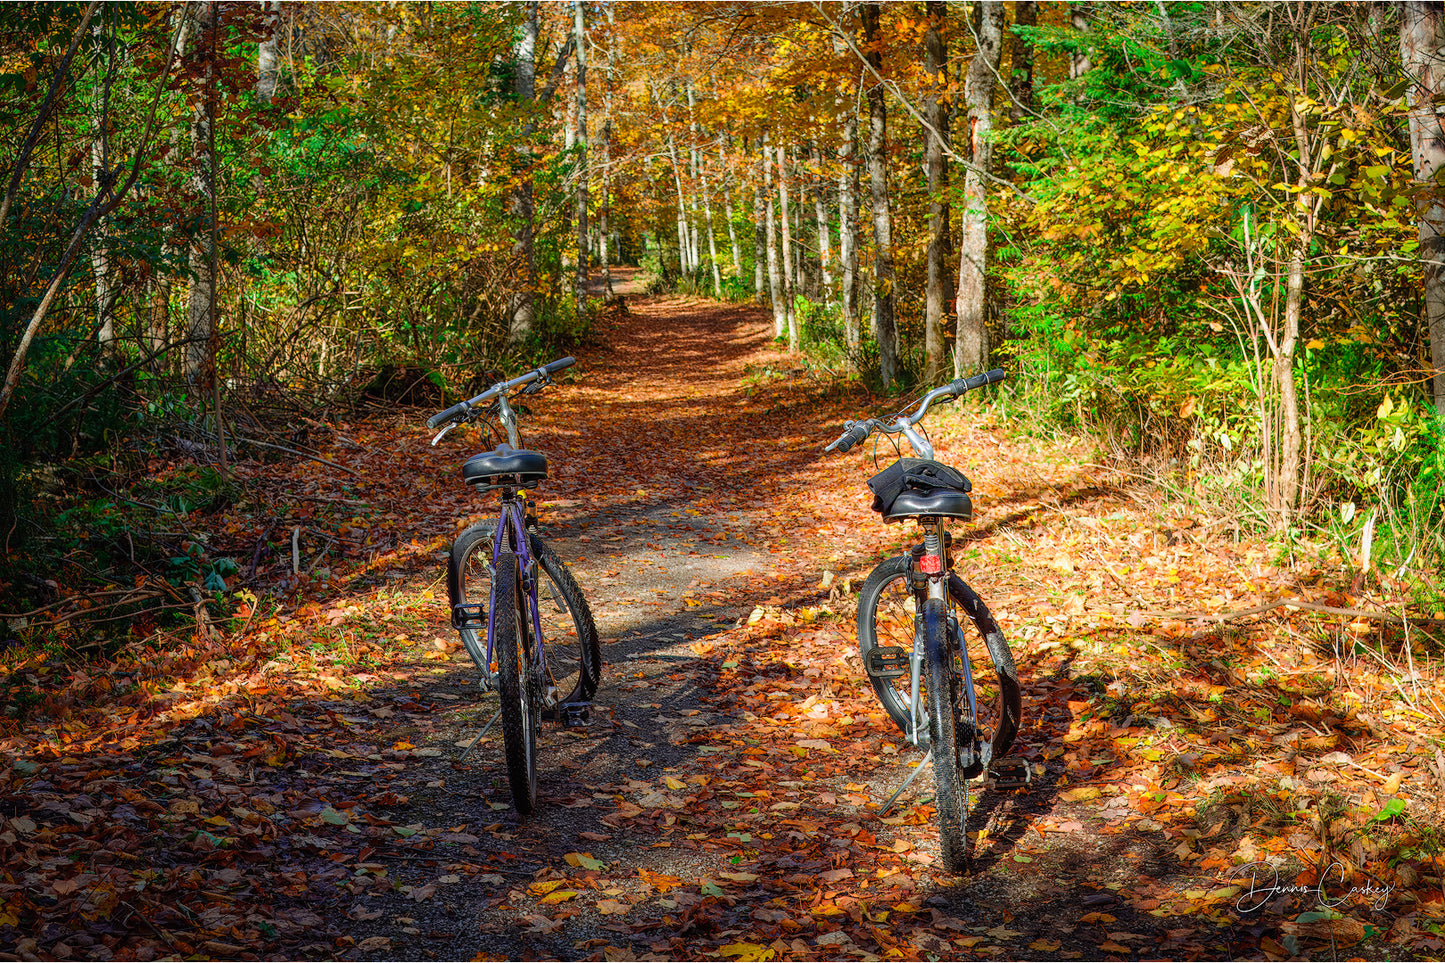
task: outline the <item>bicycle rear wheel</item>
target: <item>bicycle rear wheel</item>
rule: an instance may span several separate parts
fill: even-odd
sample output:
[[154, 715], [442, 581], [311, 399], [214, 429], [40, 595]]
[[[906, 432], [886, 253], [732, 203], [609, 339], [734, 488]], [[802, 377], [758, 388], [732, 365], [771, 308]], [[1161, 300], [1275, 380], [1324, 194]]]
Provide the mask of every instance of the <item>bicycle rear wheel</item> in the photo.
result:
[[[1013, 657], [999, 627], [978, 595], [956, 573], [949, 576], [949, 594], [965, 644], [959, 652], [967, 651], [976, 695], [976, 723], [991, 745], [991, 758], [1001, 758], [1013, 744], [1021, 716], [1021, 689]], [[857, 617], [857, 637], [866, 672], [872, 650], [901, 650], [905, 655], [913, 651], [918, 601], [909, 582], [909, 558], [901, 555], [878, 564], [860, 590]], [[909, 729], [910, 679], [907, 673], [893, 678], [868, 677], [882, 706], [899, 729], [906, 733]], [[921, 677], [921, 703], [931, 716], [930, 681], [926, 670]], [[925, 718], [921, 730], [927, 735], [931, 730]], [[961, 660], [955, 669], [962, 671]]]
[[522, 816], [530, 815], [535, 809], [537, 794], [536, 758], [541, 702], [536, 673], [533, 666], [534, 650], [524, 619], [526, 608], [521, 591], [520, 572], [516, 556], [508, 552], [499, 557], [496, 568], [494, 606], [492, 622], [494, 652], [498, 662], [500, 707], [508, 775], [514, 806]]
[[529, 535], [531, 552], [538, 563], [537, 606], [545, 660], [545, 676], [555, 702], [587, 702], [595, 694], [600, 680], [602, 659], [595, 622], [586, 600], [565, 563], [535, 535]]

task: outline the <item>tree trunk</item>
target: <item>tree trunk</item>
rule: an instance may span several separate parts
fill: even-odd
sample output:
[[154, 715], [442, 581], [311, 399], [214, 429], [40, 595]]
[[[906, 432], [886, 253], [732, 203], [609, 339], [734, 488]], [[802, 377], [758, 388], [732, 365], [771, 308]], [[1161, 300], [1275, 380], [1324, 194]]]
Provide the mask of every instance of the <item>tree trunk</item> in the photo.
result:
[[[1011, 102], [1011, 119], [1017, 124], [1036, 113], [1037, 105], [1034, 89], [1034, 56], [1032, 40], [1012, 31], [1009, 36], [1009, 58], [1010, 62], [1008, 86]], [[1018, 27], [1032, 28], [1037, 24], [1037, 0], [1015, 0], [1014, 8], [1015, 12], [1014, 21]]]
[[788, 188], [786, 154], [785, 149], [780, 143], [776, 149], [782, 232], [782, 256], [786, 321], [790, 351], [797, 351], [799, 347], [799, 335], [795, 308], [796, 274], [791, 242], [791, 209]]
[[841, 145], [838, 150], [842, 168], [839, 178], [839, 252], [841, 279], [840, 301], [843, 318], [845, 343], [852, 353], [860, 346], [861, 335], [858, 321], [857, 296], [858, 257], [857, 250], [858, 190], [859, 176], [857, 160], [857, 113], [850, 108], [846, 114]]
[[928, 180], [930, 236], [927, 252], [927, 273], [925, 293], [925, 383], [931, 385], [940, 379], [944, 371], [945, 351], [943, 328], [945, 313], [944, 289], [949, 268], [946, 258], [948, 253], [949, 207], [946, 201], [948, 178], [943, 139], [948, 128], [946, 109], [941, 94], [946, 82], [946, 52], [942, 31], [946, 16], [946, 4], [941, 0], [927, 0], [928, 29], [925, 38], [925, 85], [922, 111], [929, 127], [924, 129], [926, 171]]
[[976, 7], [978, 15], [976, 28], [977, 50], [970, 65], [965, 85], [965, 101], [968, 107], [970, 128], [971, 165], [966, 172], [956, 305], [957, 319], [954, 365], [955, 378], [986, 369], [989, 351], [986, 313], [987, 293], [988, 216], [986, 183], [982, 175], [990, 170], [992, 147], [989, 135], [992, 124], [992, 100], [1002, 48], [1003, 6], [1001, 0], [980, 0]]
[[[1408, 0], [1402, 6], [1400, 49], [1404, 70], [1411, 83], [1407, 92], [1409, 131], [1415, 180], [1418, 185], [1434, 185], [1445, 163], [1445, 139], [1440, 101], [1445, 92], [1445, 61], [1440, 54], [1445, 45], [1445, 4], [1437, 0]], [[1419, 247], [1422, 271], [1424, 319], [1428, 334], [1434, 403], [1437, 413], [1445, 413], [1445, 203], [1437, 191], [1429, 191], [1417, 202]]]
[[[1070, 7], [1070, 22], [1073, 28], [1080, 32], [1087, 32], [1090, 28], [1093, 15], [1091, 3], [1083, 0], [1075, 0]], [[1092, 64], [1087, 50], [1070, 53], [1070, 79], [1078, 79], [1082, 77], [1092, 69]]]
[[[526, 340], [534, 326], [537, 285], [535, 258], [535, 207], [531, 172], [532, 160], [529, 140], [534, 126], [529, 123], [524, 130], [522, 143], [517, 147], [515, 157], [519, 169], [509, 203], [512, 224], [512, 255], [519, 268], [520, 275], [509, 296], [508, 342], [514, 345]], [[514, 56], [515, 63], [514, 96], [524, 107], [530, 107], [535, 99], [535, 68], [536, 46], [539, 34], [539, 1], [527, 2], [523, 27]]]
[[258, 46], [258, 71], [256, 89], [257, 98], [261, 103], [270, 104], [274, 98], [279, 70], [279, 38], [281, 30], [280, 0], [265, 0], [262, 36]]
[[818, 235], [820, 272], [824, 301], [828, 308], [832, 306], [831, 238], [826, 206], [827, 179], [822, 176], [823, 164], [821, 150], [815, 148], [813, 158], [819, 173], [819, 177], [815, 194], [815, 213]]
[[1299, 335], [1305, 259], [1308, 241], [1293, 244], [1287, 271], [1283, 327], [1273, 367], [1280, 406], [1278, 463], [1275, 474], [1275, 485], [1270, 502], [1281, 531], [1287, 529], [1301, 498], [1300, 484], [1302, 443], [1301, 416], [1294, 374], [1293, 361]]
[[576, 93], [579, 159], [578, 164], [578, 180], [575, 205], [576, 239], [575, 310], [579, 322], [587, 316], [587, 288], [589, 273], [588, 220], [590, 168], [588, 146], [587, 93], [587, 67], [585, 7], [583, 0], [574, 0], [574, 22], [577, 89]]
[[[110, 247], [105, 227], [105, 220], [96, 223], [96, 239], [91, 255], [96, 294], [96, 337], [102, 352], [107, 355], [113, 352], [115, 345], [114, 310], [116, 295], [110, 268]], [[108, 114], [109, 84], [107, 80], [102, 97], [102, 105], [96, 117], [97, 125], [91, 152], [93, 174], [96, 185], [103, 184], [108, 174], [109, 118]], [[113, 46], [110, 55], [115, 56]]]
[[686, 215], [686, 204], [684, 187], [673, 138], [669, 133], [668, 148], [674, 175], [675, 188], [677, 197], [677, 225], [679, 244], [680, 271], [683, 276], [692, 277], [695, 271], [695, 266], [692, 262], [688, 225]]
[[[218, 333], [214, 311], [215, 261], [211, 247], [215, 235], [208, 231], [191, 238], [189, 253], [191, 280], [187, 300], [187, 337], [184, 374], [192, 389], [208, 389], [214, 374], [215, 337]], [[214, 163], [211, 154], [211, 107], [213, 103], [216, 69], [214, 44], [216, 5], [213, 0], [198, 4], [197, 50], [204, 50], [205, 65], [200, 77], [204, 92], [196, 102], [191, 125], [192, 150], [195, 167], [191, 179], [191, 187], [198, 199], [209, 211], [215, 199]]]
[[601, 263], [602, 287], [604, 297], [609, 301], [615, 296], [612, 285], [610, 270], [611, 253], [609, 249], [611, 226], [610, 192], [611, 175], [612, 103], [611, 89], [617, 77], [616, 56], [617, 37], [615, 23], [615, 2], [607, 2], [604, 7], [608, 28], [607, 64], [603, 86], [603, 118], [601, 132], [601, 186], [602, 194], [599, 211], [599, 259]]
[[[740, 250], [734, 222], [734, 208], [731, 195], [731, 185], [729, 181], [725, 181], [723, 191], [725, 209], [732, 259], [735, 271], [735, 276], [741, 277], [741, 263]], [[719, 150], [720, 168], [725, 171], [729, 169], [723, 149], [720, 145]]]
[[755, 303], [761, 305], [765, 299], [764, 279], [766, 256], [765, 229], [766, 231], [764, 172], [765, 162], [762, 158], [760, 149], [760, 158], [754, 184], [754, 273]]
[[771, 150], [767, 134], [762, 137], [760, 166], [762, 170], [766, 201], [765, 227], [769, 284], [776, 338], [781, 340], [787, 329], [787, 313], [784, 300], [784, 282], [780, 268], [776, 241], [775, 214], [772, 177]]
[[[895, 309], [895, 273], [891, 233], [891, 217], [887, 157], [887, 109], [884, 86], [880, 81], [869, 86], [869, 134], [867, 159], [870, 181], [875, 245], [873, 331], [879, 347], [880, 375], [884, 389], [891, 389], [898, 375]], [[879, 76], [883, 68], [879, 33], [880, 3], [863, 3], [861, 9], [868, 63]]]
[[704, 222], [711, 267], [715, 298], [721, 299], [721, 283], [720, 268], [716, 251], [716, 245], [711, 204], [706, 175], [700, 171], [700, 182], [704, 208]]

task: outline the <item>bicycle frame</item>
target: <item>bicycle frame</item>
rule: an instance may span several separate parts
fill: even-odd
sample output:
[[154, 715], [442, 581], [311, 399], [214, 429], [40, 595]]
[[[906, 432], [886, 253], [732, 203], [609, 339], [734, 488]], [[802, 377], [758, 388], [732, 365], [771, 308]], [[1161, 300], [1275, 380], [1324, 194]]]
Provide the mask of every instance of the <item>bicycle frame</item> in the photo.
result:
[[[494, 574], [498, 562], [503, 554], [510, 551], [516, 556], [521, 573], [523, 590], [527, 608], [525, 624], [530, 633], [540, 675], [545, 676], [546, 656], [540, 621], [540, 605], [536, 572], [537, 564], [530, 550], [526, 523], [525, 498], [516, 496], [508, 490], [504, 490], [502, 505], [494, 535], [491, 566]], [[495, 633], [496, 585], [495, 578], [490, 588], [487, 633], [487, 664], [491, 665]]]

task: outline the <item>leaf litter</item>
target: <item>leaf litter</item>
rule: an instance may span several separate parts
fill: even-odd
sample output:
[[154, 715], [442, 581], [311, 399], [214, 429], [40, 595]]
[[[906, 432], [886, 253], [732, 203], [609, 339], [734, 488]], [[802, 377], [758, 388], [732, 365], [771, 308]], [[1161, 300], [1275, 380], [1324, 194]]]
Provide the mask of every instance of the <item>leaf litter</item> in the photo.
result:
[[590, 727], [546, 732], [541, 750], [542, 812], [523, 823], [512, 813], [495, 734], [459, 758], [493, 710], [446, 622], [443, 559], [451, 535], [486, 510], [454, 478], [467, 447], [429, 449], [418, 411], [348, 423], [327, 457], [366, 478], [365, 508], [358, 508], [353, 476], [316, 463], [237, 465], [250, 495], [214, 523], [254, 554], [250, 604], [233, 620], [139, 642], [107, 664], [30, 653], [4, 667], [36, 694], [27, 717], [5, 722], [0, 792], [0, 948], [15, 958], [561, 958], [566, 959], [1307, 958], [1322, 954], [1439, 956], [1445, 919], [1438, 813], [1445, 782], [1438, 647], [1380, 621], [1318, 610], [1401, 611], [1403, 586], [1383, 577], [1275, 564], [1272, 550], [1092, 466], [1082, 447], [1011, 439], [992, 408], [955, 406], [930, 421], [941, 455], [974, 478], [982, 517], [962, 535], [961, 566], [1008, 632], [1026, 689], [1018, 752], [1036, 771], [1029, 790], [976, 793], [977, 868], [965, 879], [936, 871], [937, 839], [925, 776], [889, 817], [878, 809], [917, 762], [872, 696], [852, 639], [856, 591], [875, 562], [906, 548], [908, 536], [867, 511], [868, 459], [820, 457], [840, 422], [870, 407], [869, 398], [812, 377], [769, 341], [768, 320], [755, 310], [684, 299], [644, 299], [609, 319], [571, 382], [530, 401], [522, 419], [526, 442], [551, 454], [555, 471], [539, 495], [545, 536], [574, 569], [600, 621], [608, 667]]

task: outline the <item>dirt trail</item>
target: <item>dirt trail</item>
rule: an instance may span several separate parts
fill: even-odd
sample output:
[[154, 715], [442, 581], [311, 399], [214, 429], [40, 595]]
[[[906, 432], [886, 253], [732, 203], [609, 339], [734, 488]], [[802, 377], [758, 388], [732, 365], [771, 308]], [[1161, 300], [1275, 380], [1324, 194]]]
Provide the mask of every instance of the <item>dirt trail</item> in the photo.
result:
[[[690, 740], [728, 722], [706, 703], [723, 659], [700, 657], [709, 638], [744, 624], [756, 605], [815, 590], [823, 563], [801, 545], [781, 554], [783, 504], [794, 514], [798, 478], [819, 458], [829, 407], [772, 344], [770, 325], [760, 312], [698, 299], [633, 299], [630, 314], [612, 316], [597, 336], [599, 347], [579, 350], [574, 379], [529, 401], [522, 417], [523, 443], [550, 454], [550, 477], [537, 494], [543, 537], [571, 566], [596, 616], [606, 665], [592, 727], [548, 733], [541, 752], [541, 813], [521, 824], [510, 810], [496, 729], [460, 768], [450, 761], [493, 711], [493, 697], [477, 704], [472, 666], [460, 650], [446, 664], [419, 665], [415, 687], [373, 693], [378, 702], [428, 703], [378, 740], [444, 747], [445, 755], [412, 756], [405, 778], [411, 817], [427, 825], [466, 825], [468, 859], [493, 856], [492, 865], [463, 874], [425, 902], [410, 901], [405, 892], [370, 895], [352, 919], [381, 912], [371, 932], [392, 942], [367, 944], [362, 955], [457, 958], [480, 952], [503, 958], [592, 956], [586, 944], [608, 935], [597, 912], [553, 914], [554, 926], [506, 901], [497, 892], [502, 881], [576, 871], [564, 858], [579, 851], [617, 868], [638, 892], [648, 891], [638, 871], [696, 886], [719, 872], [718, 860], [625, 833], [601, 821], [622, 806], [675, 807], [677, 799], [656, 798], [705, 759]], [[455, 467], [470, 450], [465, 441], [423, 455], [435, 467], [419, 483], [438, 503], [454, 505]], [[490, 507], [471, 503], [461, 515], [439, 512], [417, 526], [423, 531], [446, 532]], [[428, 873], [398, 866], [396, 881], [427, 886]], [[815, 517], [789, 514], [788, 527], [811, 528]], [[382, 920], [424, 918], [429, 925], [380, 925]], [[452, 635], [438, 618], [432, 628], [444, 640]], [[488, 937], [468, 936], [479, 925]]]
[[[484, 439], [455, 432], [433, 449], [416, 410], [338, 428], [319, 462], [237, 464], [248, 504], [208, 523], [235, 540], [263, 597], [231, 623], [103, 677], [72, 671], [67, 692], [90, 700], [6, 740], [14, 764], [0, 768], [0, 958], [634, 959], [1211, 958], [1322, 956], [1346, 945], [1368, 957], [1437, 955], [1444, 915], [1438, 868], [1411, 823], [1374, 817], [1368, 802], [1313, 823], [1322, 798], [1369, 774], [1371, 792], [1428, 794], [1430, 752], [1409, 717], [1342, 704], [1331, 651], [1320, 654], [1286, 621], [1223, 628], [1170, 610], [1252, 604], [1261, 594], [1302, 591], [1268, 561], [1269, 545], [1242, 543], [1095, 479], [1080, 452], [1059, 444], [1009, 439], [987, 410], [957, 404], [929, 416], [939, 456], [969, 473], [980, 518], [958, 534], [956, 558], [1009, 635], [1024, 683], [1024, 720], [1016, 751], [1037, 773], [1029, 791], [978, 791], [972, 821], [983, 828], [973, 875], [940, 874], [927, 774], [887, 819], [878, 810], [918, 759], [879, 709], [855, 651], [855, 591], [874, 563], [907, 547], [910, 534], [871, 515], [863, 482], [878, 466], [864, 453], [822, 458], [842, 419], [871, 410], [861, 391], [816, 383], [772, 342], [769, 318], [753, 308], [626, 294], [629, 311], [609, 313], [564, 384], [525, 400], [522, 442], [550, 455], [551, 475], [537, 494], [544, 538], [573, 568], [599, 622], [606, 664], [591, 726], [544, 732], [539, 813], [523, 821], [512, 811], [498, 732], [461, 754], [496, 709], [446, 621], [445, 550], [458, 529], [495, 509], [459, 484], [458, 466]], [[1342, 853], [1393, 889], [1357, 899], [1339, 878], [1341, 916], [1322, 916], [1306, 875], [1321, 853]], [[1279, 867], [1281, 891], [1246, 911], [1235, 876], [1242, 865]]]

